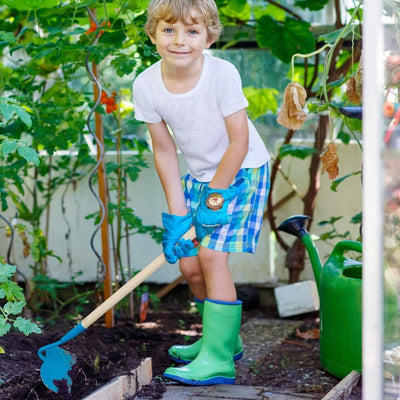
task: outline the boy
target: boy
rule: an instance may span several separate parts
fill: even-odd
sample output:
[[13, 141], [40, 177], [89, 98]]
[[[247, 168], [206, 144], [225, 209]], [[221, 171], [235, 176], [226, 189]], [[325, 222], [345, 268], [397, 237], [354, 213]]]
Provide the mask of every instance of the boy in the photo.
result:
[[[234, 360], [239, 359], [243, 352], [239, 334], [241, 318], [241, 302], [237, 300], [235, 288], [228, 265], [229, 252], [255, 252], [269, 187], [268, 166], [269, 154], [245, 110], [248, 104], [242, 90], [239, 73], [231, 63], [204, 53], [218, 38], [222, 29], [214, 0], [152, 0], [149, 5], [146, 31], [162, 59], [137, 76], [133, 86], [134, 103], [136, 119], [146, 122], [151, 137], [156, 168], [165, 194], [169, 212], [161, 214], [165, 231], [163, 238], [163, 249], [168, 263], [174, 263], [180, 258], [180, 269], [194, 295], [203, 319], [202, 338], [191, 346], [173, 346], [168, 352], [175, 361], [188, 364], [181, 367], [170, 367], [164, 373], [165, 377], [184, 383], [194, 385], [235, 384]], [[190, 242], [179, 239], [193, 224], [201, 244], [196, 250]], [[181, 180], [174, 138], [188, 166], [188, 172]]]

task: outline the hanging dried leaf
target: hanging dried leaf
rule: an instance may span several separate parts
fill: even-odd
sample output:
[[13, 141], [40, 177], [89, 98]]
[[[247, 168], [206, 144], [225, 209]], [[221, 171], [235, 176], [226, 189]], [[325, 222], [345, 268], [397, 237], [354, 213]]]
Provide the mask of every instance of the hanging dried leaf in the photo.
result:
[[348, 79], [346, 83], [346, 94], [349, 99], [351, 103], [358, 105], [362, 102], [362, 91], [363, 71], [362, 58], [361, 58], [358, 65], [355, 75]]
[[362, 58], [361, 58], [356, 72], [355, 79], [355, 88], [357, 96], [360, 98], [360, 102], [362, 98], [362, 94], [363, 76], [363, 67]]
[[333, 180], [334, 179], [338, 176], [339, 172], [338, 163], [339, 159], [337, 153], [337, 147], [334, 143], [330, 143], [326, 149], [321, 153], [320, 158], [323, 164], [321, 174], [328, 172], [329, 174], [329, 179]]
[[278, 113], [277, 122], [283, 126], [289, 129], [295, 130], [300, 128], [304, 122], [306, 118], [306, 114], [303, 110], [307, 96], [306, 91], [301, 85], [295, 82], [291, 82], [286, 88], [284, 94], [284, 98], [282, 107]]
[[357, 93], [356, 86], [356, 81], [355, 77], [352, 77], [348, 79], [346, 83], [346, 94], [349, 99], [351, 103], [358, 105], [361, 103], [361, 99]]

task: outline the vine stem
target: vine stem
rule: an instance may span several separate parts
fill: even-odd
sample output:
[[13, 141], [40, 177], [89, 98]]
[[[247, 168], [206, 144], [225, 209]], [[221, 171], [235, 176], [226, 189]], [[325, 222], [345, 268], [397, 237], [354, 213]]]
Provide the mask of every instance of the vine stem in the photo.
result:
[[323, 85], [323, 93], [325, 101], [328, 105], [329, 101], [327, 92], [327, 88], [328, 72], [329, 72], [328, 67], [331, 63], [334, 51], [337, 46], [342, 39], [349, 31], [352, 27], [352, 23], [354, 20], [361, 6], [361, 1], [353, 12], [349, 21], [342, 30], [331, 47], [327, 55], [324, 67], [324, 71], [322, 79]]
[[323, 47], [313, 52], [307, 54], [297, 53], [292, 56], [291, 62], [292, 72], [292, 76], [291, 80], [293, 83], [294, 79], [294, 59], [297, 57], [305, 58], [309, 58], [315, 55], [320, 53], [328, 47], [330, 47], [333, 45], [329, 44], [325, 44]]

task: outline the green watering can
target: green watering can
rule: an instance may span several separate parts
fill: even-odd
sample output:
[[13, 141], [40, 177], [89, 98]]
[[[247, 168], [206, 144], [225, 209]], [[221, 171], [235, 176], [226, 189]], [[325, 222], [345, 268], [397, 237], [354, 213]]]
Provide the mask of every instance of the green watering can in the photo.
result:
[[[309, 255], [320, 299], [320, 359], [322, 367], [331, 374], [339, 378], [343, 378], [353, 370], [361, 372], [362, 364], [362, 263], [344, 256], [344, 252], [351, 251], [362, 253], [362, 242], [346, 240], [337, 243], [326, 263], [322, 266], [317, 249], [310, 235], [304, 227], [309, 217], [304, 215], [295, 215], [285, 220], [277, 229], [296, 236], [303, 242]], [[385, 337], [395, 341], [398, 337], [398, 307], [397, 290], [394, 284], [395, 280], [389, 267], [385, 266], [384, 272], [385, 292]]]
[[324, 266], [322, 267], [318, 252], [312, 240], [310, 235], [304, 227], [308, 216], [302, 215], [296, 215], [286, 219], [277, 229], [296, 236], [303, 242], [308, 251], [320, 299], [320, 359], [322, 367], [328, 372], [341, 379], [353, 370], [361, 372], [361, 349], [362, 337], [361, 333], [362, 303], [361, 297], [362, 293], [362, 266], [361, 262], [344, 257], [344, 252], [351, 250], [361, 253], [363, 248], [360, 242], [346, 240], [338, 243], [334, 248], [331, 255]]

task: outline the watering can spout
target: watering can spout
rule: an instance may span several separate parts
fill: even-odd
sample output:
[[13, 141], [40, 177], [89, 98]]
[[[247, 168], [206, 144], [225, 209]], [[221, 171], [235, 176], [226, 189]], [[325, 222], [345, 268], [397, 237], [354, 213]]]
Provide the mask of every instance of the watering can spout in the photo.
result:
[[316, 283], [318, 289], [319, 291], [319, 285], [322, 266], [319, 255], [318, 251], [309, 233], [305, 228], [306, 221], [310, 219], [310, 217], [305, 215], [295, 215], [288, 218], [279, 225], [277, 229], [295, 236], [301, 240], [306, 248], [309, 255]]
[[288, 233], [297, 237], [301, 240], [304, 236], [308, 234], [307, 230], [304, 228], [306, 221], [310, 219], [310, 217], [305, 215], [295, 215], [287, 219], [280, 224], [277, 229], [284, 232]]

